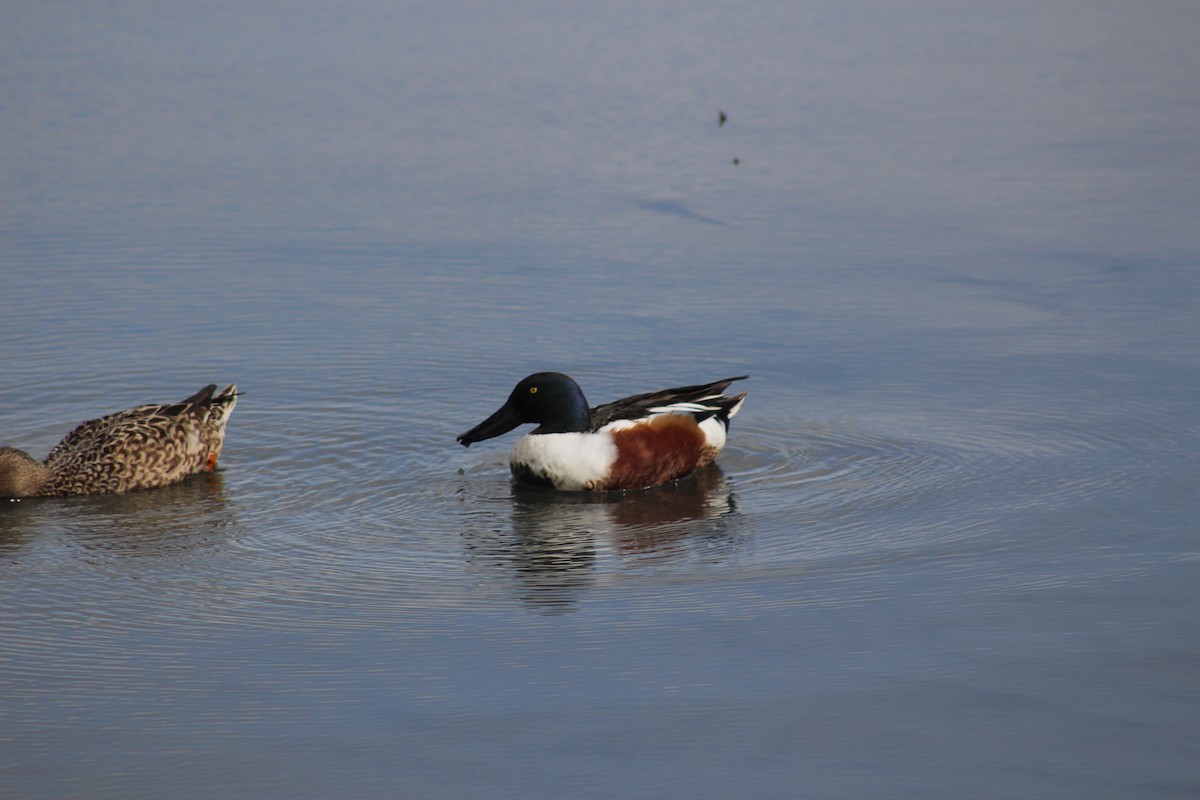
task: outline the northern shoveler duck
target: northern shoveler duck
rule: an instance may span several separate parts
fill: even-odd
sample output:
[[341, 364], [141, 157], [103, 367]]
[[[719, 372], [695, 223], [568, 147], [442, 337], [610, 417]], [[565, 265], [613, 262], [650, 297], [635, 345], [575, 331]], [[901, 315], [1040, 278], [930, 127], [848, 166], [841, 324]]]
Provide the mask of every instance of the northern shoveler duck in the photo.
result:
[[746, 393], [727, 398], [722, 393], [732, 382], [749, 376], [737, 376], [712, 383], [675, 388], [637, 395], [590, 408], [579, 385], [565, 374], [541, 371], [519, 382], [501, 409], [456, 439], [465, 446], [507, 433], [522, 423], [537, 423], [539, 427], [516, 443], [510, 458], [511, 471], [518, 479], [569, 491], [635, 489], [653, 486], [684, 476], [712, 462], [725, 443], [729, 421], [739, 410]]
[[214, 396], [217, 387], [214, 383], [176, 404], [144, 405], [82, 423], [64, 438], [41, 464], [21, 450], [0, 446], [0, 497], [11, 497], [119, 493], [136, 489], [155, 488], [176, 482], [201, 471], [214, 469], [223, 446], [226, 424], [236, 404], [237, 388], [232, 384]]

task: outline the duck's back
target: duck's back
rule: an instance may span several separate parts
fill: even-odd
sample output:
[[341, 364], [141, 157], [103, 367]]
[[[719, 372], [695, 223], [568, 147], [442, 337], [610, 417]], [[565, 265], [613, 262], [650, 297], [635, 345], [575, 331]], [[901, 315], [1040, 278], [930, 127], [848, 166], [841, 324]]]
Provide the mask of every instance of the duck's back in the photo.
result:
[[215, 384], [177, 404], [140, 406], [83, 423], [70, 433], [52, 450], [45, 463], [53, 477], [43, 493], [57, 495], [114, 493], [164, 486], [215, 466], [223, 445], [226, 422], [236, 403], [236, 387], [230, 386], [214, 398]]

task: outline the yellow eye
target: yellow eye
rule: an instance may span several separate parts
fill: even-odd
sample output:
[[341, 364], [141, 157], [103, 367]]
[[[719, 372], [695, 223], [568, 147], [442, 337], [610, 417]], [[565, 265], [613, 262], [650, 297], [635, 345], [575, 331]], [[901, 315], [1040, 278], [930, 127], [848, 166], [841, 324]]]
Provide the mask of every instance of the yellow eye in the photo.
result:
[[535, 385], [534, 387], [530, 387], [530, 394], [536, 394], [538, 390], [538, 389]]

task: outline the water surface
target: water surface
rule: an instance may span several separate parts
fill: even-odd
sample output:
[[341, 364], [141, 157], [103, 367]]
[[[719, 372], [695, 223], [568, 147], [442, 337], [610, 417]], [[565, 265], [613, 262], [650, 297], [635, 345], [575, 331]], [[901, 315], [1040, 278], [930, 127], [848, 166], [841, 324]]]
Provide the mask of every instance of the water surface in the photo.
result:
[[[17, 797], [1193, 797], [1199, 792], [1200, 554], [1196, 541], [1200, 436], [1200, 155], [1193, 3], [1008, 4], [992, 9], [937, 3], [570, 4], [374, 3], [61, 4], [0, 10], [4, 94], [0, 441], [42, 456], [77, 422], [139, 403], [179, 399], [212, 381], [242, 386], [220, 471], [159, 491], [117, 497], [25, 500], [0, 507], [0, 783]], [[750, 372], [749, 397], [717, 465], [679, 483], [628, 496], [576, 497], [512, 486], [505, 463], [512, 437], [463, 450], [453, 439], [495, 409], [520, 377], [547, 368], [574, 375], [593, 401]]]

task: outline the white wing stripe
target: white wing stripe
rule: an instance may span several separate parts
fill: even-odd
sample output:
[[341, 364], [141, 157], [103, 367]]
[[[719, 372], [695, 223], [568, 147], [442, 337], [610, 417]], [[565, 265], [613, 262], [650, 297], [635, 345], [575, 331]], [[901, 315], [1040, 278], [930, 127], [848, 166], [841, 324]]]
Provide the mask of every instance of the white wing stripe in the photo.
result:
[[674, 413], [687, 413], [691, 414], [695, 413], [712, 412], [718, 411], [720, 407], [714, 406], [709, 406], [696, 402], [681, 402], [668, 405], [651, 407], [647, 409], [651, 414]]

